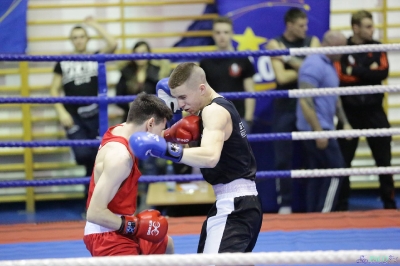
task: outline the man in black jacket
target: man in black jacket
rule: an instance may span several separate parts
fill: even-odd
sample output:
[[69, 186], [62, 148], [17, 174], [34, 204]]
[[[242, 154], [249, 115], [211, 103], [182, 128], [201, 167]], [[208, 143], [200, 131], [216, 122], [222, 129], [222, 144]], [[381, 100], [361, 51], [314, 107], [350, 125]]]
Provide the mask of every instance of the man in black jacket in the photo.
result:
[[[347, 54], [342, 56], [341, 61], [335, 64], [340, 80], [340, 86], [351, 86], [380, 85], [384, 79], [388, 78], [388, 61], [386, 52], [370, 52], [366, 53], [361, 53]], [[377, 94], [369, 94], [341, 96], [343, 107], [352, 128], [357, 129], [386, 128], [390, 127], [387, 116], [382, 105], [384, 94], [379, 93]], [[381, 43], [373, 39], [374, 26], [371, 12], [362, 10], [352, 14], [351, 23], [353, 34], [348, 40], [347, 45], [377, 44]], [[387, 137], [368, 137], [367, 141], [377, 166], [384, 167], [391, 165], [391, 136]], [[380, 195], [385, 209], [396, 209], [394, 182], [391, 174], [379, 175], [380, 187]], [[347, 167], [351, 167], [351, 162], [354, 157], [359, 138], [354, 138], [350, 140], [338, 139]], [[348, 210], [348, 200], [350, 192], [350, 186], [349, 177], [345, 177], [339, 197], [339, 210]], [[338, 129], [342, 129], [342, 125], [338, 123]]]

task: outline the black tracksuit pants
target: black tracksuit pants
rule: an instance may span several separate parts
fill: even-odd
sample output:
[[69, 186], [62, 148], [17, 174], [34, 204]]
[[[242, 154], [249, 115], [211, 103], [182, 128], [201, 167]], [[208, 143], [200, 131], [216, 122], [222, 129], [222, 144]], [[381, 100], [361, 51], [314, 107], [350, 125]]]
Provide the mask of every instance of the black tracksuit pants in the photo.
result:
[[[351, 108], [343, 106], [350, 125], [355, 129], [389, 128], [390, 125], [382, 106], [367, 107], [359, 108]], [[376, 166], [381, 167], [391, 166], [391, 142], [392, 138], [390, 137], [372, 137], [366, 138], [374, 159]], [[385, 209], [391, 209], [396, 208], [394, 183], [393, 179], [393, 175], [389, 174], [379, 175], [380, 189], [380, 196]], [[358, 145], [359, 138], [354, 138], [350, 141], [340, 137], [338, 140], [346, 166], [346, 167], [350, 168]], [[343, 183], [339, 195], [338, 210], [348, 210], [348, 200], [350, 193], [350, 187], [349, 176], [343, 178]], [[344, 125], [338, 124], [338, 129], [342, 129]]]

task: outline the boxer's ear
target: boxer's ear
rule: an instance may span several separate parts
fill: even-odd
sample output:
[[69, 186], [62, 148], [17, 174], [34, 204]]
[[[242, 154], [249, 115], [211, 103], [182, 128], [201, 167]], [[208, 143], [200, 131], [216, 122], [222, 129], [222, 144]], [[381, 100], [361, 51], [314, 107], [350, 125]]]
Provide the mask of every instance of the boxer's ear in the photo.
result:
[[202, 84], [199, 85], [199, 89], [202, 95], [203, 94], [206, 92], [206, 85], [202, 83]]
[[146, 125], [146, 131], [151, 133], [153, 128], [155, 124], [155, 120], [152, 116], [151, 118], [147, 120]]

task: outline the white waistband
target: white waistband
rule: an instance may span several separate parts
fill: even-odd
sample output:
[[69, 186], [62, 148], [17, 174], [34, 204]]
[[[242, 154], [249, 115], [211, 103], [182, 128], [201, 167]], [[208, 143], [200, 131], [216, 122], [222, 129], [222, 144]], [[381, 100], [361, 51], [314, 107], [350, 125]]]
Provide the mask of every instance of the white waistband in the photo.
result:
[[115, 231], [115, 230], [101, 226], [97, 224], [87, 221], [86, 222], [86, 223], [84, 231], [84, 235], [94, 234], [97, 233], [101, 233]]
[[[116, 230], [111, 229], [88, 221], [86, 221], [86, 223], [84, 231], [84, 235], [86, 235], [98, 233], [103, 233], [107, 232], [116, 231]], [[121, 216], [120, 214], [116, 214], [116, 215]]]
[[256, 187], [255, 182], [251, 180], [240, 178], [242, 179], [238, 179], [226, 184], [221, 184], [213, 185], [214, 192], [217, 200], [223, 199], [226, 198], [231, 198], [243, 196], [247, 196], [252, 195], [257, 196], [258, 194]]

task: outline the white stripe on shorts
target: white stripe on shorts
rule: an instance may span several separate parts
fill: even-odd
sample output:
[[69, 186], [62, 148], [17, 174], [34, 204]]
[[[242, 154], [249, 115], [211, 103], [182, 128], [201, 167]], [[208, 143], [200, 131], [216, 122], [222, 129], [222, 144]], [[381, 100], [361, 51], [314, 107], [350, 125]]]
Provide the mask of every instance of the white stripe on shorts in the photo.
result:
[[215, 216], [208, 218], [207, 223], [207, 236], [203, 253], [214, 253], [212, 254], [218, 253], [222, 238], [225, 228], [228, 215], [234, 211], [234, 198], [227, 198], [216, 201], [217, 214]]

